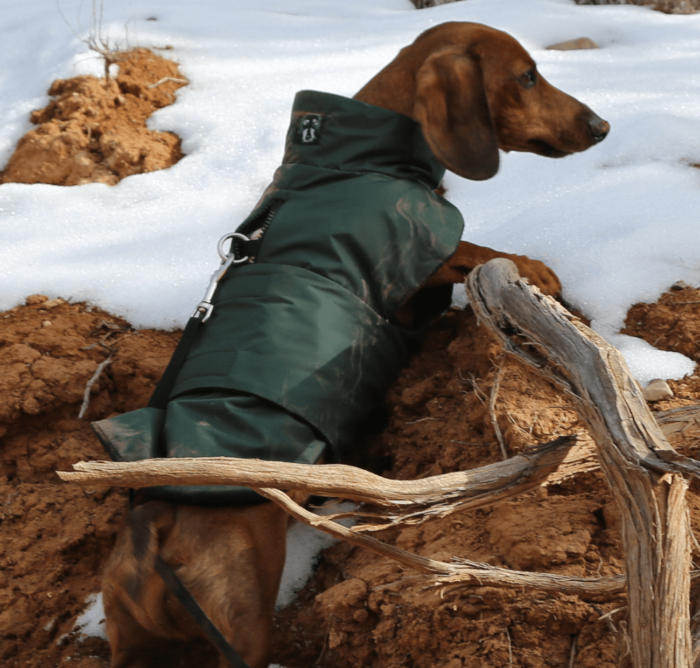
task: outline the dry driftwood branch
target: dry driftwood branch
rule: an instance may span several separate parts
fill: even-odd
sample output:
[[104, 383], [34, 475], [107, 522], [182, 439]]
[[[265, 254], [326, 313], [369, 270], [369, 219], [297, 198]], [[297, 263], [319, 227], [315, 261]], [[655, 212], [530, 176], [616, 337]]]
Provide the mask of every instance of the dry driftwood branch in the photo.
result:
[[504, 368], [503, 360], [501, 360], [490, 394], [489, 407], [489, 413], [491, 421], [501, 452], [503, 460], [507, 459], [508, 455], [505, 441], [501, 433], [496, 414], [496, 401]]
[[105, 367], [112, 362], [112, 357], [110, 356], [98, 365], [92, 377], [90, 378], [85, 387], [83, 401], [79, 412], [78, 419], [82, 419], [87, 411], [89, 406], [92, 387], [99, 377]]
[[386, 479], [355, 467], [340, 465], [317, 466], [230, 458], [183, 458], [134, 462], [83, 462], [74, 465], [75, 471], [57, 473], [63, 480], [87, 486], [114, 485], [135, 488], [157, 485], [181, 484], [234, 485], [304, 491], [315, 494], [348, 499], [374, 506], [370, 509], [360, 509], [355, 515], [380, 520], [374, 525], [363, 524], [355, 529], [362, 531], [378, 530], [399, 524], [415, 524], [434, 517], [442, 517], [459, 511], [487, 506], [539, 487], [544, 481], [557, 482], [582, 472], [598, 468], [594, 444], [584, 434], [562, 438], [504, 461], [468, 471], [455, 472], [412, 481]]
[[574, 398], [578, 409], [598, 447], [600, 461], [621, 515], [628, 587], [630, 649], [633, 668], [673, 668], [690, 666], [692, 648], [689, 623], [690, 545], [689, 517], [685, 497], [688, 483], [678, 471], [697, 471], [697, 464], [684, 458], [671, 447], [647, 408], [639, 386], [631, 376], [620, 353], [555, 302], [521, 280], [514, 265], [506, 260], [495, 260], [471, 272], [467, 280], [467, 291], [470, 302], [480, 320], [497, 334], [506, 351], [539, 370]]
[[[374, 503], [410, 503], [411, 495], [444, 501], [438, 490], [451, 488], [444, 482], [451, 482], [453, 491], [464, 485], [464, 477], [473, 478], [472, 472], [462, 472], [414, 481], [392, 481], [349, 466], [311, 466], [222, 458], [155, 460], [133, 463], [95, 462], [75, 464], [76, 472], [59, 472], [60, 477], [83, 485], [118, 484], [138, 487], [187, 481], [191, 484], [248, 484], [261, 494], [277, 503], [294, 517], [331, 535], [392, 559], [427, 576], [431, 584], [464, 586], [475, 584], [502, 587], [523, 587], [588, 597], [607, 596], [623, 592], [625, 585], [624, 575], [601, 578], [581, 578], [515, 571], [464, 560], [447, 563], [421, 557], [345, 527], [326, 517], [317, 516], [295, 503], [282, 491], [249, 484], [269, 478], [276, 485], [290, 489], [321, 490], [326, 494], [336, 495], [341, 490], [344, 498], [372, 499]], [[495, 491], [505, 498], [535, 485], [526, 479], [518, 485], [512, 485], [531, 469], [535, 471], [536, 484], [540, 484], [557, 466], [566, 468], [570, 474], [591, 468], [592, 445], [578, 446], [578, 455], [571, 452], [575, 439], [560, 439], [532, 456], [532, 460], [523, 455], [478, 470], [477, 482], [486, 487], [505, 480], [504, 489]], [[471, 485], [471, 491], [479, 490], [479, 485]], [[435, 480], [443, 479], [441, 485], [435, 486]], [[377, 486], [381, 487], [381, 495], [374, 490]], [[406, 486], [414, 486], [414, 491], [407, 491]]]
[[624, 590], [625, 580], [623, 575], [600, 578], [580, 578], [540, 573], [523, 572], [494, 567], [463, 559], [455, 559], [453, 564], [434, 560], [416, 555], [394, 546], [388, 545], [372, 537], [360, 535], [324, 517], [316, 515], [295, 503], [284, 492], [270, 488], [256, 488], [257, 492], [277, 503], [295, 518], [338, 538], [392, 559], [433, 578], [433, 584], [441, 586], [455, 582], [461, 586], [472, 584], [500, 587], [523, 587], [558, 593], [576, 594], [582, 597], [617, 594]]
[[151, 89], [157, 87], [165, 83], [169, 82], [185, 84], [189, 84], [189, 81], [185, 79], [167, 76], [162, 78], [158, 81], [150, 85], [146, 88]]
[[[543, 483], [554, 484], [583, 472], [599, 468], [593, 442], [585, 433], [557, 440], [515, 456], [505, 461], [468, 471], [458, 472], [411, 481], [389, 480], [356, 468], [342, 465], [315, 466], [230, 458], [211, 458], [155, 460], [127, 463], [100, 461], [77, 463], [73, 472], [57, 472], [61, 479], [88, 487], [109, 486], [126, 486], [134, 488], [164, 484], [197, 484], [263, 486], [342, 498], [392, 509], [372, 512], [359, 511], [355, 516], [382, 518], [390, 523], [373, 526], [362, 525], [362, 530], [382, 529], [398, 524], [415, 523], [461, 511], [489, 506], [535, 488]], [[663, 431], [672, 436], [682, 433], [690, 426], [700, 425], [700, 405], [657, 414]]]
[[655, 417], [666, 437], [673, 446], [684, 454], [689, 447], [695, 451], [700, 443], [700, 405], [691, 405], [655, 413]]
[[[372, 487], [367, 480], [397, 485], [394, 496], [403, 502], [408, 492], [400, 487], [405, 482], [424, 487], [424, 494], [435, 495], [429, 479], [414, 481], [390, 481], [352, 467], [342, 466], [316, 466], [263, 462], [256, 460], [231, 460], [227, 458], [154, 460], [135, 463], [92, 462], [76, 464], [77, 472], [59, 472], [61, 478], [85, 485], [116, 484], [143, 486], [188, 481], [192, 484], [239, 484], [269, 477], [278, 485], [296, 489], [316, 490], [320, 488], [334, 495], [338, 488], [359, 487], [363, 499], [367, 498]], [[588, 597], [607, 596], [623, 592], [626, 580], [623, 575], [600, 578], [581, 578], [537, 573], [519, 572], [463, 560], [447, 563], [425, 558], [358, 533], [335, 522], [331, 518], [318, 516], [296, 504], [284, 492], [271, 488], [262, 488], [251, 485], [257, 492], [279, 504], [294, 517], [333, 536], [392, 559], [427, 576], [431, 584], [465, 586], [473, 584], [501, 587], [523, 587]], [[564, 460], [573, 440], [564, 441], [545, 448], [546, 469], [538, 469], [538, 484], [547, 476], [541, 472]], [[583, 456], [574, 457], [571, 467], [585, 470], [590, 467], [590, 447], [582, 447]], [[505, 464], [520, 466], [529, 460], [522, 455], [519, 462], [514, 462], [517, 458], [495, 464], [493, 468], [506, 469]], [[457, 474], [448, 474], [434, 478], [448, 478]], [[268, 467], [268, 476], [260, 470]], [[346, 490], [344, 497], [352, 497]], [[348, 473], [349, 479], [344, 478], [343, 473]]]
[[[692, 655], [692, 664], [693, 668], [700, 668], [700, 593], [696, 588], [693, 594], [695, 599], [693, 603], [691, 622], [691, 630], [693, 642]], [[697, 581], [691, 572], [691, 579], [697, 588]]]

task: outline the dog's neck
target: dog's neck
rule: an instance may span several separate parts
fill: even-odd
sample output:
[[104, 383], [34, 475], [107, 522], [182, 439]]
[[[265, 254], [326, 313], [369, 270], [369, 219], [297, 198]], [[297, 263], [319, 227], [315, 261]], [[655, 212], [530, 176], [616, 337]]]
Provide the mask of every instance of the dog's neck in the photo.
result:
[[355, 95], [354, 99], [397, 112], [412, 118], [416, 91], [416, 75], [425, 58], [424, 49], [403, 49], [395, 60], [390, 63], [374, 77]]
[[381, 77], [382, 73], [373, 79], [355, 95], [354, 99], [380, 107], [412, 117], [414, 92], [411, 90], [414, 86], [413, 80], [407, 76], [401, 76], [402, 81], [393, 77]]
[[417, 74], [429, 56], [439, 48], [446, 48], [450, 40], [446, 40], [439, 35], [426, 33], [409, 46], [401, 50], [395, 59], [391, 62], [376, 75], [355, 95], [354, 99], [400, 113], [413, 118], [413, 111], [415, 102]]

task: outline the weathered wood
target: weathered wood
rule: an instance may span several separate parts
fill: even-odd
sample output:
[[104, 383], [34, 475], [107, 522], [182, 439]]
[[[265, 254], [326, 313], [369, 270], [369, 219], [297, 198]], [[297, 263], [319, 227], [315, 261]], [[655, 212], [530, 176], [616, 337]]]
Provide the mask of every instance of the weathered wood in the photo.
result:
[[[553, 476], [558, 480], [598, 466], [592, 459], [594, 447], [589, 440], [573, 447], [577, 438], [562, 438], [534, 452], [472, 471], [460, 472], [413, 481], [388, 480], [353, 467], [338, 465], [314, 466], [226, 458], [155, 460], [134, 463], [92, 462], [75, 464], [76, 472], [59, 472], [60, 478], [89, 486], [112, 484], [136, 487], [166, 484], [246, 484], [281, 506], [294, 517], [331, 535], [392, 559], [424, 575], [432, 585], [467, 586], [471, 584], [534, 589], [590, 597], [608, 596], [623, 593], [625, 586], [624, 575], [599, 578], [583, 578], [514, 571], [464, 560], [447, 563], [419, 556], [360, 533], [368, 530], [367, 524], [349, 529], [332, 520], [338, 516], [318, 516], [296, 504], [285, 493], [273, 488], [260, 487], [263, 481], [271, 481], [277, 487], [309, 491], [383, 505], [408, 505], [413, 515], [420, 516], [422, 510], [439, 514], [454, 512], [449, 500], [451, 495], [456, 504], [486, 505], [528, 490]], [[422, 504], [413, 503], [417, 497]]]
[[621, 354], [552, 299], [543, 295], [520, 279], [513, 264], [506, 260], [495, 260], [471, 272], [467, 282], [467, 293], [471, 304], [480, 320], [496, 333], [506, 351], [539, 370], [574, 398], [579, 412], [597, 445], [601, 464], [620, 512], [628, 582], [630, 650], [633, 668], [686, 668], [691, 665], [692, 649], [689, 622], [690, 529], [685, 495], [688, 484], [678, 470], [693, 470], [694, 465], [673, 450], [647, 408], [639, 386], [632, 377]]
[[[652, 414], [669, 443], [684, 455], [686, 451], [696, 448], [700, 442], [700, 403], [664, 411], [657, 412]], [[690, 460], [693, 466], [697, 465], [697, 460]]]
[[157, 485], [237, 485], [302, 491], [315, 494], [352, 500], [372, 507], [361, 507], [357, 512], [344, 514], [375, 520], [356, 528], [364, 532], [383, 529], [400, 524], [415, 524], [461, 511], [492, 505], [539, 487], [545, 481], [556, 483], [582, 472], [598, 468], [595, 446], [587, 435], [582, 434], [562, 438], [501, 462], [467, 471], [461, 471], [415, 480], [390, 480], [352, 466], [338, 465], [316, 466], [249, 459], [221, 458], [188, 458], [156, 459], [130, 463], [101, 461], [76, 463], [73, 472], [57, 472], [61, 479], [90, 487], [110, 485], [138, 488]]
[[370, 536], [360, 535], [326, 517], [315, 515], [294, 502], [282, 491], [270, 488], [256, 488], [257, 492], [277, 503], [294, 517], [331, 535], [394, 560], [429, 577], [430, 583], [437, 586], [455, 584], [459, 586], [471, 585], [535, 589], [556, 593], [564, 593], [587, 597], [608, 596], [622, 593], [625, 586], [624, 575], [596, 578], [581, 578], [540, 573], [515, 571], [461, 559], [449, 563], [438, 561], [410, 553], [400, 548], [386, 544]]
[[522, 484], [529, 477], [541, 482], [563, 463], [572, 469], [572, 475], [581, 468], [594, 467], [590, 441], [570, 452], [579, 440], [575, 436], [562, 438], [507, 460], [472, 470], [455, 472], [416, 480], [391, 480], [352, 466], [342, 465], [309, 465], [229, 457], [152, 459], [135, 462], [94, 461], [75, 463], [73, 472], [57, 472], [61, 479], [85, 486], [125, 486], [136, 488], [158, 485], [237, 485], [299, 490], [317, 494], [388, 506], [419, 505], [467, 496], [481, 496], [492, 491]]
[[[365, 523], [358, 528], [363, 531], [378, 530], [401, 524], [417, 524], [436, 517], [442, 517], [457, 512], [491, 506], [536, 488], [545, 482], [555, 484], [575, 475], [599, 468], [594, 443], [586, 433], [553, 441], [501, 462], [483, 467], [410, 481], [386, 479], [354, 467], [339, 465], [318, 466], [229, 458], [184, 458], [135, 462], [131, 463], [100, 461], [76, 463], [74, 472], [57, 472], [61, 479], [87, 487], [116, 486], [140, 487], [171, 484], [195, 485], [199, 484], [257, 486], [303, 491], [308, 493], [348, 499], [389, 509], [361, 509], [345, 515], [375, 519], [376, 523]], [[685, 427], [700, 422], [700, 406], [657, 414], [662, 428], [677, 436]]]

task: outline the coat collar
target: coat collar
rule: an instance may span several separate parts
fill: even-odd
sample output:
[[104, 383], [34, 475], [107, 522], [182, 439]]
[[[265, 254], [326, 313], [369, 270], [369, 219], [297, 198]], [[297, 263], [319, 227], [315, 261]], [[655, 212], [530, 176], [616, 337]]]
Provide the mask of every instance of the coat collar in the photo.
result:
[[394, 178], [420, 180], [432, 189], [437, 188], [446, 170], [432, 154], [423, 136], [420, 125], [407, 116], [346, 97], [314, 91], [301, 91], [295, 97], [283, 164], [303, 164], [316, 167], [354, 172], [377, 172]]

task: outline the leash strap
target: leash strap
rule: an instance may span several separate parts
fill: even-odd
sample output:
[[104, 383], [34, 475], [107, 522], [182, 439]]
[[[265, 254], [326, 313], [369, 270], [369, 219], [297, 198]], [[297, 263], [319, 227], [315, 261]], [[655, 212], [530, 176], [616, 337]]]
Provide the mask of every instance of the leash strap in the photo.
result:
[[156, 558], [155, 569], [164, 581], [168, 588], [193, 617], [212, 643], [224, 657], [231, 668], [249, 668], [248, 664], [244, 661], [206, 614], [195, 599], [176, 574], [166, 563], [159, 554]]
[[[221, 264], [211, 276], [209, 285], [203, 298], [197, 306], [188, 321], [181, 338], [166, 369], [156, 387], [148, 403], [148, 407], [165, 409], [172, 389], [175, 383], [180, 370], [195, 339], [200, 326], [209, 319], [214, 309], [212, 299], [219, 282], [224, 276], [230, 267], [247, 262], [249, 257], [236, 258], [236, 249], [233, 242], [250, 244], [251, 240], [245, 235], [235, 232], [223, 236], [218, 242], [217, 250], [221, 260]], [[228, 254], [224, 251], [224, 245], [229, 239], [233, 243]]]
[[[149, 401], [148, 407], [165, 409], [174, 384], [201, 326], [211, 315], [213, 308], [211, 300], [219, 282], [231, 265], [247, 261], [247, 257], [236, 261], [234, 249], [227, 255], [223, 253], [223, 244], [226, 240], [235, 238], [245, 242], [250, 241], [243, 235], [233, 233], [222, 238], [219, 242], [218, 248], [222, 263], [212, 276], [205, 296], [188, 320], [182, 336], [164, 373], [157, 385]], [[206, 614], [191, 593], [181, 581], [171, 567], [167, 565], [160, 555], [156, 556], [155, 569], [171, 592], [192, 616], [211, 642], [224, 657], [231, 668], [250, 668], [240, 656]]]
[[201, 312], [196, 311], [188, 321], [179, 342], [167, 367], [157, 385], [149, 401], [148, 406], [155, 408], [165, 409], [169, 398], [170, 393], [174, 385], [180, 370], [195, 339], [198, 331], [203, 321]]

